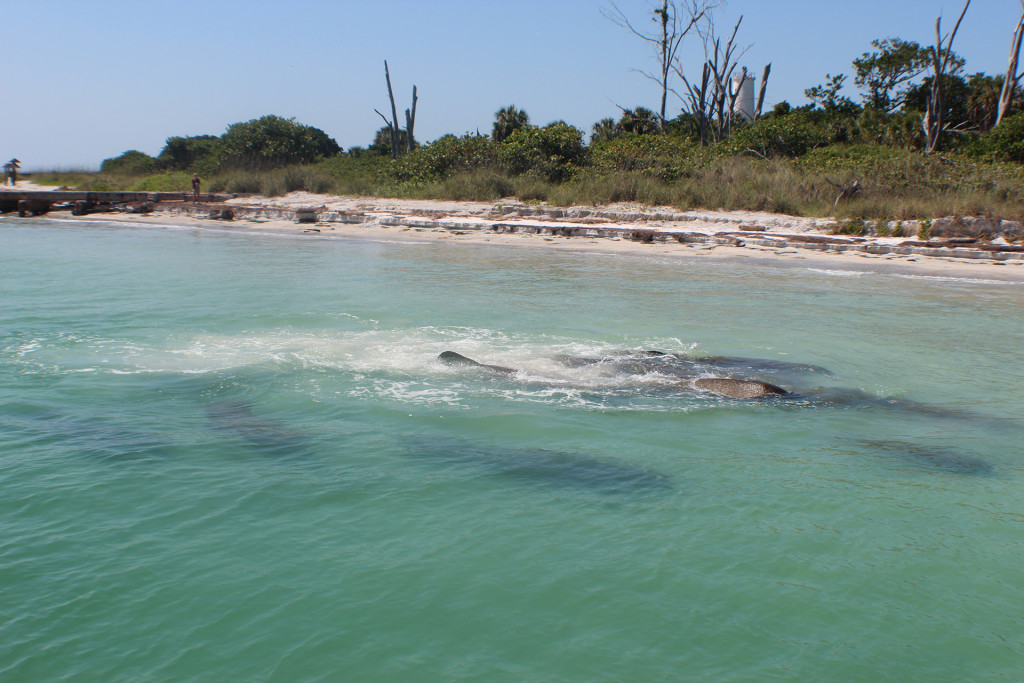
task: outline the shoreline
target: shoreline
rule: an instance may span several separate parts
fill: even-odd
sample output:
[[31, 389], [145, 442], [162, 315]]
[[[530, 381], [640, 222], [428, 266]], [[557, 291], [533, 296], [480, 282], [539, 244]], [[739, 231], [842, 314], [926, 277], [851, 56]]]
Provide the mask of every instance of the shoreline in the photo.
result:
[[[206, 230], [226, 233], [285, 236], [307, 239], [350, 239], [549, 248], [561, 251], [684, 258], [718, 262], [746, 259], [772, 264], [852, 272], [874, 272], [1006, 282], [1024, 282], [1024, 253], [984, 252], [967, 244], [941, 248], [901, 245], [911, 240], [907, 237], [857, 238], [838, 236], [824, 230], [833, 220], [740, 211], [677, 211], [673, 209], [632, 205], [560, 208], [517, 202], [470, 202], [343, 197], [294, 192], [282, 197], [236, 197], [219, 204], [158, 203], [152, 213], [99, 213], [82, 216], [48, 214], [46, 219], [58, 221], [125, 223]], [[229, 209], [234, 217], [227, 221], [209, 217]]]

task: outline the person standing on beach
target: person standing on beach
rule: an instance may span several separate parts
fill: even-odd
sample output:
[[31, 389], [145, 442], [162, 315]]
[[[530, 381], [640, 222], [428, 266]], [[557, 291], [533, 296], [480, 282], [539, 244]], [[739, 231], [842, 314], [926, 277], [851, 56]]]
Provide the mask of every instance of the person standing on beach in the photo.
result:
[[196, 172], [195, 174], [194, 172], [192, 180], [193, 202], [196, 203], [199, 201], [200, 190], [200, 186], [201, 182]]
[[17, 175], [17, 169], [20, 163], [18, 159], [13, 158], [8, 163], [4, 165], [5, 175], [5, 185], [8, 179], [10, 179], [10, 183], [13, 187], [16, 185]]

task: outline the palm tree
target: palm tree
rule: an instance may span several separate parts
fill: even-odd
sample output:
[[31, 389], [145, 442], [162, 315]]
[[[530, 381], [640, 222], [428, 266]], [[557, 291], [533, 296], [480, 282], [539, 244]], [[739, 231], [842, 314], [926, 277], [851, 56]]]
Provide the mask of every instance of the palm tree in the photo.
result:
[[604, 118], [593, 125], [590, 140], [592, 144], [609, 140], [615, 137], [618, 131], [616, 123], [613, 118]]
[[652, 134], [660, 132], [660, 120], [656, 113], [644, 107], [637, 107], [632, 110], [624, 110], [620, 121], [618, 125], [619, 130], [626, 132], [641, 134]]
[[999, 105], [1005, 79], [1004, 75], [990, 76], [981, 73], [969, 76], [968, 83], [969, 91], [967, 97], [967, 112], [970, 123], [982, 132], [986, 132], [994, 126], [998, 115]]
[[492, 136], [495, 142], [502, 142], [514, 132], [519, 129], [529, 125], [529, 118], [525, 110], [518, 109], [512, 104], [497, 111], [495, 115], [496, 119], [494, 122]]

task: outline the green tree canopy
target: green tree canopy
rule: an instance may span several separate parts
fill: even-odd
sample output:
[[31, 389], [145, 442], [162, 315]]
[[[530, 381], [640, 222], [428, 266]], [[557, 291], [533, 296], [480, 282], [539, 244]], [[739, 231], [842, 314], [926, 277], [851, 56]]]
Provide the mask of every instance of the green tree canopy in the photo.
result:
[[930, 54], [928, 49], [913, 41], [905, 41], [900, 38], [889, 38], [882, 40], [875, 40], [870, 44], [877, 50], [873, 52], [866, 52], [852, 63], [856, 73], [855, 85], [864, 92], [864, 105], [875, 110], [888, 113], [902, 106], [906, 93], [911, 82], [926, 71], [930, 62]]
[[[947, 126], [956, 128], [964, 126], [968, 120], [968, 102], [970, 90], [967, 80], [960, 76], [954, 75], [946, 75], [943, 79], [943, 120]], [[906, 95], [905, 106], [906, 110], [924, 113], [928, 108], [928, 102], [934, 77], [929, 75], [920, 83], [909, 89]]]
[[805, 96], [824, 111], [833, 114], [851, 114], [857, 111], [857, 105], [847, 97], [839, 94], [843, 87], [846, 79], [845, 74], [832, 75], [826, 73], [826, 83], [805, 90]]
[[266, 168], [296, 163], [309, 163], [339, 154], [341, 149], [337, 142], [320, 129], [298, 123], [294, 119], [286, 119], [279, 116], [269, 115], [261, 118], [231, 125], [221, 138], [221, 150], [224, 165], [246, 166], [258, 168]]
[[217, 136], [208, 135], [182, 137], [178, 136], [169, 137], [157, 158], [157, 164], [161, 169], [172, 170], [190, 170], [196, 162], [215, 154], [221, 141]]
[[143, 175], [154, 172], [156, 165], [156, 160], [145, 153], [135, 150], [129, 150], [116, 157], [103, 160], [100, 167], [101, 172], [126, 175]]

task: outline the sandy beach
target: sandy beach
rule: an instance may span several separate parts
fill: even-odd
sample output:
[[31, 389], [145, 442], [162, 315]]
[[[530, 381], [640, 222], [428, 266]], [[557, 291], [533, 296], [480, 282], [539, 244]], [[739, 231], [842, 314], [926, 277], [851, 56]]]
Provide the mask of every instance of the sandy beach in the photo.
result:
[[[82, 222], [124, 222], [259, 235], [291, 236], [303, 239], [349, 239], [491, 245], [497, 247], [544, 248], [575, 252], [713, 260], [725, 264], [734, 259], [756, 259], [796, 267], [857, 271], [911, 273], [924, 276], [1024, 282], [1024, 258], [993, 258], [974, 249], [955, 250], [968, 256], [952, 256], [953, 250], [903, 249], [913, 253], [897, 253], [895, 249], [913, 237], [844, 238], [830, 233], [835, 220], [743, 211], [681, 211], [671, 208], [624, 204], [596, 207], [556, 207], [508, 200], [477, 202], [350, 197], [294, 192], [282, 197], [236, 197], [216, 206], [161, 203], [152, 214], [104, 213], [75, 217], [66, 212], [51, 212], [46, 218]], [[233, 211], [234, 220], [214, 220], [207, 217], [227, 207]], [[316, 213], [316, 222], [296, 222], [297, 210]], [[51, 188], [20, 182], [18, 190], [47, 190]], [[678, 241], [677, 234], [686, 234], [688, 241]]]

